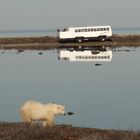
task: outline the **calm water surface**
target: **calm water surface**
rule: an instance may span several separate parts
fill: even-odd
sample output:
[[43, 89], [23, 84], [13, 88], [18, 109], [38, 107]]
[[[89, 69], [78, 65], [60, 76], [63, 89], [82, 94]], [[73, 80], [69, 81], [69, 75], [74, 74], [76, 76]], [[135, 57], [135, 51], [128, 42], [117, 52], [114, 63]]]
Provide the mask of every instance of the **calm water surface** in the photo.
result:
[[[16, 30], [18, 31], [14, 30], [13, 31], [11, 30], [3, 30], [5, 31], [0, 30], [0, 37], [23, 37], [38, 36], [57, 36], [57, 29], [46, 29], [42, 30]], [[140, 28], [114, 28], [112, 27], [113, 34], [140, 34]]]
[[38, 54], [40, 51], [25, 51], [18, 54], [16, 50], [0, 50], [0, 121], [4, 121], [15, 122], [21, 121], [19, 113], [19, 109], [24, 102], [32, 99], [37, 100], [43, 103], [53, 102], [65, 105], [68, 111], [71, 111], [75, 113], [73, 116], [64, 116], [56, 117], [55, 121], [59, 124], [65, 123], [67, 124], [71, 124], [75, 126], [80, 126], [100, 128], [115, 129], [140, 129], [140, 82], [140, 47], [134, 48], [120, 47], [122, 48], [114, 48], [112, 51], [112, 57], [111, 61], [107, 62], [99, 62], [97, 63], [103, 65], [97, 65], [96, 66], [97, 62], [75, 62], [77, 61], [72, 62], [64, 59], [59, 59], [61, 50], [57, 50], [41, 51], [44, 54], [40, 55]]

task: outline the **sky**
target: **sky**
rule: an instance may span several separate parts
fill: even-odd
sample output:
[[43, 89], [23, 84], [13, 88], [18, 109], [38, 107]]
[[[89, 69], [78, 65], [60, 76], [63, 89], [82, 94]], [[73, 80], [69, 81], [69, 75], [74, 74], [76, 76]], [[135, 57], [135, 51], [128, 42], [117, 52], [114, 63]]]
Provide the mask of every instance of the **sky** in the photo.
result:
[[130, 28], [128, 27], [133, 28], [140, 27], [140, 15], [139, 17], [140, 9], [140, 0], [0, 0], [0, 30], [32, 30], [51, 29], [55, 29], [59, 28], [72, 26], [105, 25], [110, 25], [114, 28], [125, 28], [123, 27]]

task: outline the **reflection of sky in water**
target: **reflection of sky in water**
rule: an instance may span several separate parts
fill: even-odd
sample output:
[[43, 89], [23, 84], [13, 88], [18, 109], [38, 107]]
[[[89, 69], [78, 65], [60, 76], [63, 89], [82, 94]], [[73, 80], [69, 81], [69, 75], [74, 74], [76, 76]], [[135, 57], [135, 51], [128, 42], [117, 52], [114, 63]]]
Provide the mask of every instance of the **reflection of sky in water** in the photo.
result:
[[[16, 55], [15, 50], [0, 52], [0, 67], [1, 65], [0, 74], [0, 121], [20, 121], [19, 113], [19, 109], [22, 104], [27, 100], [34, 99], [44, 103], [50, 102], [54, 102], [66, 105], [67, 109], [76, 113], [73, 116], [57, 117], [56, 120], [57, 123], [65, 123], [72, 124], [77, 126], [81, 126], [103, 128], [112, 128], [117, 129], [122, 128], [126, 129], [131, 128], [136, 128], [140, 129], [140, 115], [139, 111], [140, 101], [140, 97], [139, 93], [140, 89], [139, 85], [140, 81], [140, 74], [139, 76], [140, 66], [139, 62], [140, 58], [140, 48], [135, 49], [131, 48], [115, 48], [119, 51], [113, 51], [113, 57], [111, 62], [107, 62], [100, 66], [95, 66], [93, 62], [71, 62], [57, 59], [57, 50], [47, 51], [42, 51], [43, 52], [42, 56], [37, 53], [41, 51], [26, 51]], [[126, 49], [131, 52], [121, 51]]]

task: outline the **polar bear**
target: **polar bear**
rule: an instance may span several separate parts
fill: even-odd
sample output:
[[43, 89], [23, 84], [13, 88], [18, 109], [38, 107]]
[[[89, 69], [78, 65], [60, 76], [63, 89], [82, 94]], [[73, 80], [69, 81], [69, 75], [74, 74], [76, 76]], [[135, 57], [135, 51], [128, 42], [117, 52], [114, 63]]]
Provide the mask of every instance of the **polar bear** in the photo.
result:
[[43, 125], [44, 127], [48, 125], [49, 126], [53, 126], [54, 124], [53, 119], [54, 121], [54, 116], [62, 114], [62, 115], [66, 115], [65, 111], [65, 107], [63, 105], [53, 104], [54, 103], [43, 104], [39, 102], [35, 101], [29, 101], [25, 102], [23, 106], [22, 106], [20, 110], [21, 116], [24, 122], [27, 122], [32, 123], [32, 121], [38, 120], [43, 121]]

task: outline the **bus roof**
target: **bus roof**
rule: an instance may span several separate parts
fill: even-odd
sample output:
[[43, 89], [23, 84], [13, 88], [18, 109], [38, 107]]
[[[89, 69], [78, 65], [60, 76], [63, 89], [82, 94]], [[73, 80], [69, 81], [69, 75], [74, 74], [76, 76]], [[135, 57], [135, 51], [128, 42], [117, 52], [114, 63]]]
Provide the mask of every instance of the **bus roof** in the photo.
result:
[[101, 26], [81, 26], [77, 27], [79, 26], [71, 27], [67, 27], [70, 29], [71, 28], [75, 29], [88, 28], [107, 28], [105, 27], [111, 28], [111, 26], [109, 25], [103, 25]]

